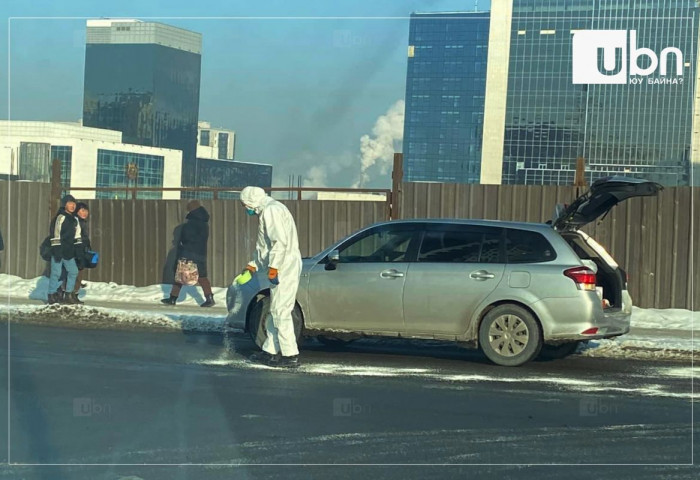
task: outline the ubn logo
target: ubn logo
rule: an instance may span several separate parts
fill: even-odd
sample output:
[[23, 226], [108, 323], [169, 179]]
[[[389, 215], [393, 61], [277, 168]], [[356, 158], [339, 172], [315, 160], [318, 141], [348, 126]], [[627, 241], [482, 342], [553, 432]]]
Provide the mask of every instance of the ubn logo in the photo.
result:
[[[573, 33], [573, 67], [572, 71], [574, 84], [627, 84], [631, 75], [649, 76], [659, 68], [660, 76], [666, 76], [669, 55], [673, 54], [675, 58], [675, 71], [677, 76], [683, 76], [683, 55], [680, 49], [673, 47], [664, 48], [659, 55], [649, 48], [637, 48], [637, 30], [629, 30], [629, 44], [627, 30], [584, 30]], [[639, 63], [641, 57], [648, 57], [649, 66], [641, 67]]]

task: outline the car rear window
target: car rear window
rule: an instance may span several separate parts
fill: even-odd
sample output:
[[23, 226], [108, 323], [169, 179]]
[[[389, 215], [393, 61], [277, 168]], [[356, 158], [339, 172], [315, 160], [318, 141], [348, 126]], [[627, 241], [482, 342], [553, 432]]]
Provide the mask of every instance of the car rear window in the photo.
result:
[[511, 229], [506, 229], [506, 254], [508, 263], [538, 263], [552, 261], [557, 257], [554, 249], [548, 241], [542, 234], [531, 231]]

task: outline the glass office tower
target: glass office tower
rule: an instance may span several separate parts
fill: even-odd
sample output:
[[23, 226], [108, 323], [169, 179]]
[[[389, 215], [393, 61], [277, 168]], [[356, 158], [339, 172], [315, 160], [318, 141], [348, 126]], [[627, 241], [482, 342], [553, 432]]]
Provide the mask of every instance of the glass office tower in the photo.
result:
[[430, 14], [413, 13], [410, 20], [404, 132], [404, 180], [409, 181], [428, 181], [474, 183], [479, 181], [480, 169], [487, 54], [489, 23], [489, 13]]
[[123, 131], [123, 142], [149, 146], [177, 149], [183, 151], [183, 185], [197, 185], [196, 155], [201, 63], [201, 35], [164, 24], [131, 20], [89, 20], [87, 25], [83, 118], [85, 126]]
[[[666, 185], [689, 185], [693, 139], [693, 109], [696, 75], [699, 11], [694, 0], [505, 0], [491, 5], [495, 14], [473, 13], [418, 14], [411, 17], [406, 98], [406, 122], [404, 136], [405, 180], [478, 183], [533, 184], [572, 184], [578, 156], [586, 159], [586, 181], [612, 175], [625, 175], [647, 178]], [[621, 83], [574, 82], [574, 39], [582, 32], [593, 31], [588, 43], [595, 43], [593, 69], [611, 76], [625, 70]], [[464, 32], [462, 45], [455, 56], [448, 56], [446, 36], [461, 28]], [[455, 113], [448, 113], [449, 95], [463, 95], [470, 103]], [[621, 43], [607, 46], [600, 31], [615, 31], [624, 38]], [[454, 165], [463, 165], [466, 176], [445, 174]], [[462, 61], [460, 74], [450, 73], [456, 62]], [[450, 82], [461, 83], [461, 89], [445, 88]], [[471, 28], [465, 17], [478, 19]], [[485, 83], [488, 61], [489, 83]]]
[[[513, 4], [502, 182], [512, 184], [569, 184], [573, 182], [577, 156], [585, 158], [588, 182], [610, 175], [628, 175], [646, 178], [667, 185], [685, 185], [689, 183], [690, 154], [697, 40], [697, 7], [692, 0], [649, 0], [642, 2], [631, 0], [514, 0]], [[623, 60], [621, 48], [616, 50], [615, 69], [627, 68], [628, 79], [623, 84], [574, 84], [572, 76], [573, 38], [581, 30], [623, 30], [628, 57]], [[648, 75], [632, 75], [632, 49], [648, 48], [659, 60], [658, 68]], [[650, 68], [653, 60], [646, 54], [636, 60], [640, 69]], [[677, 48], [682, 54], [682, 61], [675, 53], [661, 58], [660, 53], [667, 47]], [[598, 52], [599, 71], [605, 71], [603, 51]], [[665, 63], [667, 75], [660, 77], [661, 63]]]

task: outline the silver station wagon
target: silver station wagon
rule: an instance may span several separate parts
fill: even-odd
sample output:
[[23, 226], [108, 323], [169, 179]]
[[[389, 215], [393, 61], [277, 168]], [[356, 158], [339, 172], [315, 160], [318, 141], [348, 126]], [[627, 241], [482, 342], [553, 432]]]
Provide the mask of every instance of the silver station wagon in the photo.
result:
[[[569, 205], [557, 205], [553, 219], [546, 224], [460, 219], [419, 219], [384, 222], [363, 229], [310, 258], [304, 259], [294, 318], [297, 337], [315, 336], [324, 343], [342, 343], [358, 338], [374, 336], [453, 341], [463, 346], [478, 348], [495, 364], [507, 366], [522, 365], [542, 353], [554, 357], [561, 357], [573, 352], [581, 341], [619, 336], [629, 332], [632, 301], [627, 290], [626, 275], [610, 255], [592, 238], [579, 230], [628, 197], [656, 195], [662, 187], [655, 183], [624, 177], [610, 177], [595, 182], [587, 192]], [[263, 320], [269, 313], [269, 285], [265, 275], [258, 275], [244, 286], [229, 286], [227, 298], [229, 324], [249, 332], [259, 346], [266, 337]]]

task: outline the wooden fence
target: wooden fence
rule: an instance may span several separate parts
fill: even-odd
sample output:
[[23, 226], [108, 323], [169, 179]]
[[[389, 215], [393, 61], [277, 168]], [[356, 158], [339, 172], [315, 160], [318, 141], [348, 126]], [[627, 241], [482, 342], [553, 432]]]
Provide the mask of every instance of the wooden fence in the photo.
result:
[[[699, 255], [700, 222], [695, 219], [700, 211], [700, 188], [679, 187], [665, 189], [657, 197], [633, 199], [615, 208], [603, 221], [585, 228], [617, 259], [630, 276], [630, 290], [636, 305], [644, 307], [697, 309], [700, 304], [700, 271], [694, 263]], [[171, 282], [174, 267], [173, 232], [184, 219], [186, 200], [90, 200], [91, 216], [89, 222], [93, 245], [101, 254], [100, 268], [89, 271], [86, 280], [106, 281], [139, 286]], [[476, 218], [539, 222], [550, 219], [557, 202], [569, 202], [577, 196], [576, 187], [459, 185], [455, 184], [401, 183], [399, 209], [402, 218]], [[0, 272], [27, 278], [37, 277], [44, 272], [46, 265], [38, 256], [38, 246], [48, 232], [50, 184], [0, 181], [0, 229], [5, 239], [6, 248], [0, 257]], [[302, 255], [311, 255], [360, 228], [388, 218], [386, 204], [382, 202], [291, 200], [285, 202], [297, 221]], [[257, 233], [257, 220], [246, 215], [237, 200], [201, 200], [210, 213], [209, 276], [215, 286], [226, 286], [250, 259]]]

